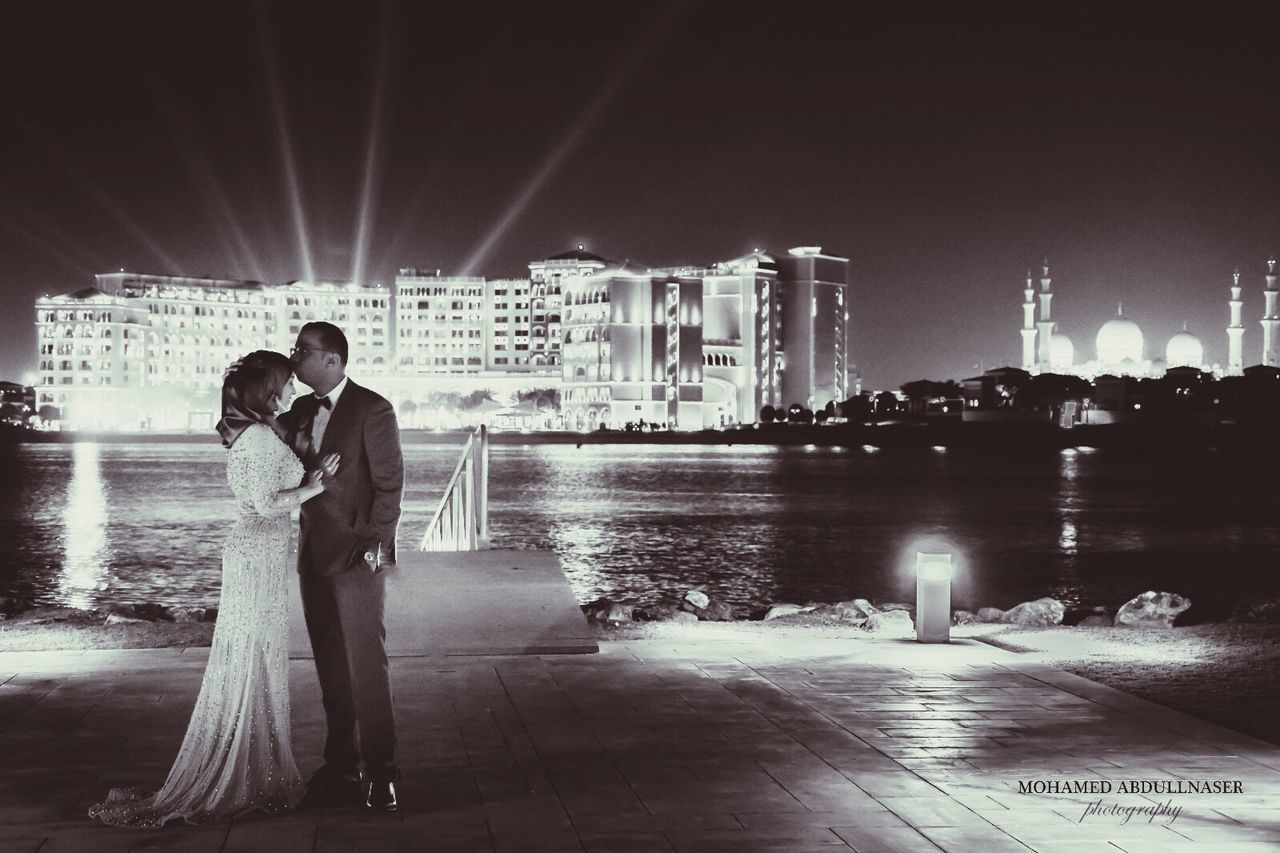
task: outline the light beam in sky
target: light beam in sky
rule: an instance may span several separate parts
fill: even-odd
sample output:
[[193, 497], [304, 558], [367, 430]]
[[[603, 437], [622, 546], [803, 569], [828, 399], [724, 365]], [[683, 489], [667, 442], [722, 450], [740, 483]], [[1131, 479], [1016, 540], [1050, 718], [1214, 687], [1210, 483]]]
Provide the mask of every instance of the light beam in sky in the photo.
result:
[[63, 266], [68, 270], [76, 273], [78, 277], [90, 278], [104, 267], [89, 267], [73, 261], [67, 257], [65, 251], [42, 237], [26, 228], [12, 217], [5, 216], [0, 218], [0, 223], [12, 229], [29, 243], [50, 258]]
[[473, 250], [460, 271], [460, 276], [469, 276], [486, 261], [494, 248], [568, 157], [578, 146], [593, 123], [605, 109], [617, 93], [633, 76], [657, 42], [660, 35], [680, 12], [679, 7], [673, 5], [659, 13], [647, 32], [614, 73], [601, 84], [594, 97], [577, 117], [563, 139], [557, 144], [516, 195], [491, 229]]
[[66, 174], [126, 231], [144, 245], [165, 268], [157, 271], [169, 274], [180, 274], [183, 266], [162, 247], [160, 243], [102, 189], [76, 166], [61, 144], [54, 138], [28, 122], [20, 119], [19, 124], [38, 145], [42, 145], [51, 155], [55, 155]]
[[[66, 267], [89, 275], [109, 269], [110, 264], [84, 251], [79, 244], [30, 205], [24, 205], [7, 193], [0, 191], [0, 203], [8, 207], [10, 214], [2, 220], [14, 230], [23, 236], [51, 257], [57, 260]], [[44, 233], [39, 233], [22, 224], [24, 220]]]
[[390, 51], [392, 23], [392, 7], [388, 4], [380, 30], [377, 51], [377, 65], [374, 79], [361, 193], [358, 215], [351, 280], [358, 285], [364, 284], [368, 239], [372, 226], [373, 213], [371, 212], [376, 183], [375, 179], [377, 159], [381, 137], [385, 82]]
[[251, 275], [259, 281], [267, 280], [265, 270], [253, 249], [218, 176], [199, 142], [189, 129], [189, 123], [177, 99], [168, 88], [152, 75], [150, 80], [160, 113], [164, 116], [192, 180], [197, 196], [206, 200], [206, 215], [221, 233], [223, 252], [235, 267], [249, 270]]
[[266, 12], [261, 2], [254, 2], [253, 6], [267, 83], [273, 110], [285, 179], [300, 257], [306, 280], [314, 281], [315, 277], [302, 193], [299, 182], [282, 90], [272, 48]]

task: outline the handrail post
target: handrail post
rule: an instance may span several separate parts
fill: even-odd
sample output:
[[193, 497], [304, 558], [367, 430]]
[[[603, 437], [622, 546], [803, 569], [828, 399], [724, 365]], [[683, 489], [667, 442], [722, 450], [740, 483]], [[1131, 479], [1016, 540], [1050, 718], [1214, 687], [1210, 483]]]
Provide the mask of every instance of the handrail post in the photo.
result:
[[479, 428], [480, 438], [478, 453], [479, 461], [477, 476], [478, 480], [478, 491], [479, 541], [476, 547], [486, 550], [489, 546], [488, 501], [489, 440], [487, 425], [481, 424]]

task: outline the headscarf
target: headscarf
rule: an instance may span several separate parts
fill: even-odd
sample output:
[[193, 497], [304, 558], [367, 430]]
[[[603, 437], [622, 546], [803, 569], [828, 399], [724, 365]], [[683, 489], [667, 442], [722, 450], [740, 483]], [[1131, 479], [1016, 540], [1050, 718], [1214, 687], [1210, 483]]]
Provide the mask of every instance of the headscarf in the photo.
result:
[[282, 432], [274, 413], [255, 411], [245, 398], [246, 392], [252, 383], [262, 381], [273, 368], [284, 368], [288, 363], [287, 357], [270, 351], [257, 351], [250, 354], [229, 369], [224, 379], [221, 401], [222, 416], [215, 426], [225, 448], [231, 448], [241, 435], [254, 424], [265, 424], [280, 436]]

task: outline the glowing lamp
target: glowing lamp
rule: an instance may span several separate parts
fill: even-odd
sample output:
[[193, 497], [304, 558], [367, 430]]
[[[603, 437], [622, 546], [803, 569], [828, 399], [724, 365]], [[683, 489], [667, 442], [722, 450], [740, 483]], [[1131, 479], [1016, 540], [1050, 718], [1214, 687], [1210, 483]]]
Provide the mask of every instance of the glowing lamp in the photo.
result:
[[916, 559], [917, 590], [916, 613], [917, 642], [925, 643], [949, 643], [951, 583], [951, 554], [917, 552]]

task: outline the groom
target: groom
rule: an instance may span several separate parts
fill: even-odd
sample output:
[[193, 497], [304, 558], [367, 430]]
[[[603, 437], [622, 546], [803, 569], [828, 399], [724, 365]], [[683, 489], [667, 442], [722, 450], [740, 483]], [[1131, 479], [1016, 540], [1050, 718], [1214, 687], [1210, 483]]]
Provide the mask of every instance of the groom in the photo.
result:
[[318, 806], [342, 805], [362, 797], [365, 808], [375, 811], [397, 811], [394, 719], [384, 630], [385, 564], [393, 560], [403, 484], [403, 463], [394, 409], [385, 398], [354, 383], [345, 374], [349, 346], [341, 329], [327, 322], [309, 322], [301, 328], [291, 355], [297, 377], [315, 392], [297, 399], [289, 412], [279, 417], [288, 441], [309, 471], [327, 454], [339, 454], [338, 474], [325, 480], [325, 492], [302, 505], [297, 563], [304, 614], [314, 656], [327, 722], [324, 764], [308, 782], [307, 801]]

